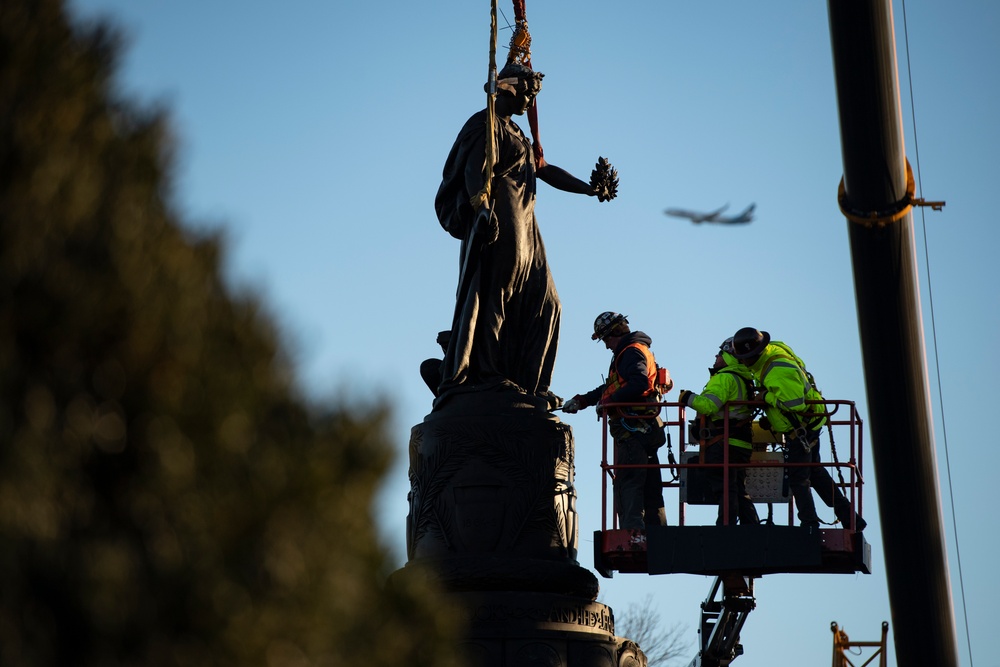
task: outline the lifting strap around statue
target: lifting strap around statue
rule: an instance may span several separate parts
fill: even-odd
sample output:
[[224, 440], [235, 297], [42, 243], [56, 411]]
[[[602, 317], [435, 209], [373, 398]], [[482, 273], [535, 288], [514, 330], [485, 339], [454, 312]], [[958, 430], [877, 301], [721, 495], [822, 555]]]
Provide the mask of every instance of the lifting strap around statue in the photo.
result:
[[[469, 200], [476, 211], [490, 202], [493, 171], [496, 161], [495, 128], [496, 123], [495, 102], [497, 87], [496, 49], [497, 43], [497, 0], [491, 0], [491, 29], [489, 75], [487, 86], [487, 128], [486, 153], [484, 167], [484, 183], [482, 189]], [[531, 39], [526, 19], [525, 0], [513, 0], [515, 19], [514, 31], [511, 37], [507, 63], [515, 62], [531, 69], [530, 45]], [[544, 153], [538, 137], [537, 98], [534, 98], [527, 112], [532, 139], [532, 150], [537, 168], [545, 167]]]
[[[515, 26], [510, 45], [510, 53], [508, 57], [508, 62], [518, 62], [531, 69], [530, 43], [531, 39], [526, 18], [525, 0], [513, 0], [513, 6], [515, 18]], [[544, 154], [539, 137], [537, 106], [537, 96], [527, 111], [528, 120], [532, 138], [532, 147], [537, 168], [545, 166]]]
[[488, 205], [490, 200], [493, 170], [496, 163], [495, 110], [495, 103], [497, 84], [496, 49], [497, 39], [497, 0], [491, 0], [491, 30], [487, 94], [487, 117], [486, 150], [484, 169], [484, 181], [482, 189], [469, 200], [473, 207], [477, 211], [484, 206]]

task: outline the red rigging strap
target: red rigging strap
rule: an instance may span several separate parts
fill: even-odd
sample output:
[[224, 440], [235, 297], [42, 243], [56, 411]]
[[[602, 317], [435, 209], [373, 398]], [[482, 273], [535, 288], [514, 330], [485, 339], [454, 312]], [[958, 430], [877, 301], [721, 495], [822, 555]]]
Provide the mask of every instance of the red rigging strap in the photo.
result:
[[527, 112], [529, 125], [533, 140], [532, 146], [537, 169], [546, 165], [544, 158], [544, 152], [539, 139], [537, 108], [537, 97]]
[[[508, 62], [519, 52], [524, 55], [520, 62], [531, 69], [530, 52], [530, 35], [527, 28], [525, 0], [512, 0], [515, 19], [515, 30], [511, 40], [511, 50]], [[537, 168], [545, 166], [544, 153], [540, 141], [538, 125], [537, 98], [535, 98], [527, 112], [530, 129], [533, 141], [532, 147]]]

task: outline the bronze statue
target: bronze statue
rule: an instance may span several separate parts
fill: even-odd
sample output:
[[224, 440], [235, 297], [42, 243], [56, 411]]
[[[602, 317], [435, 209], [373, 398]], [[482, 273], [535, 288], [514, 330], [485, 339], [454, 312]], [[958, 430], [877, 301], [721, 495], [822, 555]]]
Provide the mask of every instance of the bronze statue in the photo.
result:
[[540, 90], [543, 75], [517, 63], [509, 63], [499, 72], [495, 105], [495, 159], [489, 204], [476, 209], [471, 201], [483, 188], [488, 129], [488, 108], [473, 115], [462, 128], [447, 158], [434, 206], [443, 229], [462, 241], [459, 284], [450, 340], [441, 367], [436, 406], [456, 392], [491, 390], [508, 388], [541, 398], [550, 409], [562, 402], [548, 388], [556, 356], [561, 306], [549, 268], [534, 211], [537, 178], [560, 190], [610, 200], [616, 195], [617, 174], [602, 157], [589, 184], [541, 158], [537, 165], [531, 143], [511, 117], [524, 114]]
[[[589, 184], [546, 162], [510, 117], [528, 112], [540, 88], [542, 75], [531, 70], [527, 56], [495, 73], [493, 51], [486, 109], [472, 116], [459, 133], [446, 162], [435, 206], [442, 227], [461, 242], [459, 284], [451, 329], [437, 334], [445, 358], [423, 361], [420, 374], [435, 394], [434, 409], [411, 431], [407, 531], [408, 565], [393, 575], [392, 582], [431, 576], [451, 597], [469, 623], [462, 640], [468, 664], [481, 667], [503, 664], [621, 667], [642, 654], [633, 642], [615, 636], [612, 609], [596, 600], [599, 589], [595, 575], [578, 563], [579, 522], [576, 510], [574, 446], [571, 428], [549, 411], [562, 403], [549, 389], [559, 331], [560, 306], [534, 212], [536, 177], [564, 191], [595, 196], [603, 202], [614, 197], [618, 179], [611, 165], [601, 158]], [[526, 24], [511, 38], [524, 50], [527, 44]]]

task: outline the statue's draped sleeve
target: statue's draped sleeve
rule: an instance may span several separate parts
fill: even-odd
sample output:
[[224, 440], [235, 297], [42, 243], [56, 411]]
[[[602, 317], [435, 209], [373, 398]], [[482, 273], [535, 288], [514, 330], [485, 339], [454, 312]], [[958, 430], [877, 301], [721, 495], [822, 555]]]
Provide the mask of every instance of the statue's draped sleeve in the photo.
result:
[[435, 208], [440, 224], [453, 237], [464, 240], [469, 236], [475, 212], [470, 200], [482, 187], [484, 181], [486, 121], [485, 112], [481, 112], [470, 118], [458, 135], [445, 163], [442, 176], [442, 181], [435, 199]]

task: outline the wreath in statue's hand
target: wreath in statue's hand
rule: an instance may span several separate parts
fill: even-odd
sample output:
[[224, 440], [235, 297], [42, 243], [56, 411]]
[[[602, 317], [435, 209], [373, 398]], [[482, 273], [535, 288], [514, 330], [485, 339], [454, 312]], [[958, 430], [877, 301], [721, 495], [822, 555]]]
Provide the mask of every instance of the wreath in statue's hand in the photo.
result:
[[609, 201], [617, 197], [618, 177], [617, 172], [606, 158], [599, 157], [595, 168], [592, 172], [590, 182], [593, 194], [597, 196], [600, 202]]

